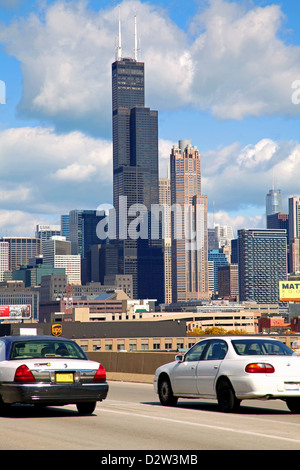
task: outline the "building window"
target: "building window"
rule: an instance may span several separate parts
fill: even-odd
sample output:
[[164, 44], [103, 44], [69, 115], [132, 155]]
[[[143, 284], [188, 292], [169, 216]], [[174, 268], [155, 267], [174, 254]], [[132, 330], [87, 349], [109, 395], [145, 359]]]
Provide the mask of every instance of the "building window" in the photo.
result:
[[93, 342], [93, 351], [100, 351], [101, 349], [100, 341], [97, 341]]
[[81, 342], [80, 345], [83, 350], [84, 351], [88, 351], [88, 342]]

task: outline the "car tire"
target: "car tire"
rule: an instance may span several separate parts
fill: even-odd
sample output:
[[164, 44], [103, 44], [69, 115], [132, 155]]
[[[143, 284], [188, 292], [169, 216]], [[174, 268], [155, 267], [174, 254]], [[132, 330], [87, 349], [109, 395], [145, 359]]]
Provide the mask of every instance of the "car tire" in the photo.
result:
[[93, 413], [96, 407], [96, 402], [84, 402], [80, 403], [77, 403], [76, 406], [79, 413], [79, 414], [84, 415], [88, 415]]
[[174, 406], [177, 404], [178, 398], [174, 397], [170, 381], [168, 377], [164, 377], [159, 380], [158, 391], [158, 393], [160, 401], [161, 404], [165, 406]]
[[217, 398], [219, 407], [222, 412], [228, 412], [226, 413], [234, 412], [238, 411], [241, 401], [236, 398], [235, 393], [231, 384], [228, 380], [221, 379], [217, 385]]
[[7, 414], [11, 409], [11, 405], [3, 402], [1, 395], [0, 396], [0, 416], [3, 415]]
[[286, 403], [290, 411], [295, 414], [299, 414], [300, 412], [300, 398], [295, 397], [291, 397], [291, 398], [286, 399]]

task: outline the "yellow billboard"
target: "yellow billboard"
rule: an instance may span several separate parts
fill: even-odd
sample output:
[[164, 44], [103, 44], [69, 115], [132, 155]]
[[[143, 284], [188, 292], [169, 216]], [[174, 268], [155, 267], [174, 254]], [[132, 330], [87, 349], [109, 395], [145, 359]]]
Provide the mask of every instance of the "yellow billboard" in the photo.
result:
[[279, 281], [279, 295], [280, 301], [300, 301], [300, 281], [292, 281], [294, 282], [286, 281]]

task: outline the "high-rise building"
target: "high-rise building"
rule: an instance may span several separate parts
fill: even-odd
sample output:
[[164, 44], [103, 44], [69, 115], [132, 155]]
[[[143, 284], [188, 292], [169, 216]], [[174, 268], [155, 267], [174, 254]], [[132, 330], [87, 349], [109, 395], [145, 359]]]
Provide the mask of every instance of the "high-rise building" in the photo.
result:
[[171, 240], [171, 236], [170, 223], [168, 223], [167, 213], [171, 206], [171, 201], [170, 178], [159, 178], [159, 203], [163, 208], [164, 214], [162, 222], [163, 244], [164, 266], [164, 289], [165, 297], [164, 302], [168, 304], [172, 303], [172, 259]]
[[240, 301], [254, 301], [260, 304], [267, 303], [279, 303], [279, 281], [283, 281], [287, 279], [287, 247], [286, 230], [277, 229], [243, 229], [238, 231], [238, 255], [239, 277], [239, 297]]
[[69, 233], [69, 214], [63, 214], [65, 215], [61, 215], [61, 235], [65, 237], [68, 242], [70, 240]]
[[214, 262], [209, 260], [208, 261], [208, 282], [210, 296], [214, 294]]
[[282, 196], [281, 191], [280, 189], [276, 189], [272, 188], [274, 189], [270, 189], [266, 196], [266, 221], [267, 223], [268, 216], [274, 214], [281, 212], [282, 212]]
[[44, 263], [52, 266], [55, 268], [60, 268], [64, 269], [70, 284], [75, 283], [81, 283], [81, 257], [79, 254], [75, 255], [71, 254], [71, 241], [66, 241], [65, 237], [61, 237], [55, 236], [49, 240], [45, 241], [43, 245], [43, 249]]
[[4, 279], [4, 272], [8, 271], [9, 269], [9, 243], [7, 242], [0, 241], [0, 281], [3, 281]]
[[29, 264], [29, 260], [40, 254], [41, 248], [40, 239], [27, 237], [3, 237], [1, 241], [3, 242], [7, 242], [9, 246], [9, 270], [12, 271], [16, 269], [20, 265], [25, 265]]
[[289, 247], [289, 273], [294, 274], [298, 274], [299, 276], [300, 270], [300, 238], [295, 238], [290, 242]]
[[36, 226], [36, 228], [35, 237], [41, 240], [41, 249], [42, 251], [43, 243], [45, 240], [49, 240], [52, 236], [60, 236], [61, 234], [61, 226], [59, 225], [44, 225], [40, 224]]
[[267, 216], [267, 229], [285, 229], [287, 232], [287, 236], [289, 240], [288, 231], [289, 233], [289, 214], [281, 212], [273, 214]]
[[225, 266], [220, 266], [218, 269], [218, 296], [221, 298], [226, 298], [224, 297], [231, 298], [237, 300], [239, 299], [238, 278], [238, 264], [228, 264]]
[[180, 140], [178, 147], [174, 146], [170, 157], [171, 179], [172, 234], [172, 290], [173, 302], [177, 302], [198, 299], [207, 299], [209, 295], [208, 274], [208, 245], [207, 222], [207, 197], [201, 194], [201, 158], [198, 149], [191, 146], [191, 141]]
[[300, 196], [294, 196], [289, 198], [288, 202], [289, 210], [289, 215], [288, 219], [289, 227], [288, 231], [289, 239], [289, 273], [299, 273], [300, 267]]
[[[119, 268], [120, 274], [131, 274], [133, 279], [133, 294], [135, 298], [155, 298], [160, 302], [164, 302], [163, 284], [163, 260], [161, 240], [156, 240], [151, 237], [151, 210], [153, 205], [159, 204], [158, 166], [158, 112], [145, 107], [144, 90], [144, 63], [137, 60], [137, 54], [132, 58], [122, 58], [120, 35], [119, 40], [118, 53], [115, 61], [112, 65], [112, 112], [113, 134], [113, 203], [116, 214], [116, 239], [119, 249]], [[129, 231], [136, 226], [137, 230]]]
[[289, 206], [289, 241], [291, 241], [296, 238], [300, 238], [300, 197], [298, 196], [294, 196], [289, 198], [288, 202]]
[[218, 250], [210, 250], [208, 253], [208, 260], [213, 262], [214, 270], [214, 283], [213, 292], [216, 293], [218, 292], [218, 269], [219, 267], [228, 265], [228, 260], [226, 256], [222, 251]]
[[43, 260], [44, 264], [48, 264], [53, 265], [54, 256], [57, 255], [71, 255], [71, 243], [70, 241], [66, 241], [65, 237], [59, 236], [56, 236], [52, 237], [44, 243], [43, 254]]
[[227, 225], [219, 226], [221, 225], [217, 225], [212, 228], [208, 228], [208, 251], [222, 249], [222, 252], [226, 254], [229, 262], [231, 258], [231, 242], [234, 238], [233, 231], [232, 227]]
[[98, 237], [97, 232], [97, 226], [104, 216], [104, 215], [98, 214], [96, 210], [72, 210], [69, 214], [69, 237], [71, 244], [71, 255], [79, 255], [83, 258], [85, 258], [90, 247], [101, 242]]

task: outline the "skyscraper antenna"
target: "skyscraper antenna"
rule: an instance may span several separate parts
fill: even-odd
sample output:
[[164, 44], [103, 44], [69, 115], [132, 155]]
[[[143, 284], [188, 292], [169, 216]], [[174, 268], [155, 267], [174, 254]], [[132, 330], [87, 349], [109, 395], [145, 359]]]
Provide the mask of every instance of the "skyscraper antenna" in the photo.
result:
[[138, 53], [137, 36], [137, 31], [136, 14], [134, 17], [134, 58], [137, 62], [138, 58]]
[[121, 60], [122, 58], [122, 54], [121, 37], [121, 25], [120, 10], [120, 6], [119, 8], [119, 30], [118, 39], [117, 56], [117, 60]]

